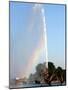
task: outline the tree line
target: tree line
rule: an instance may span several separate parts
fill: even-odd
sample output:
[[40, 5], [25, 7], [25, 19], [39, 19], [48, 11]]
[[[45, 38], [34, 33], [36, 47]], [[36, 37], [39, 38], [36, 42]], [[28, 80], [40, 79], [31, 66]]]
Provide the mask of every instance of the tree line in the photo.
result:
[[52, 82], [60, 82], [61, 86], [63, 82], [66, 82], [66, 70], [61, 68], [62, 67], [58, 67], [56, 68], [54, 64], [55, 63], [49, 62], [48, 63], [48, 68], [46, 68], [45, 63], [45, 61], [42, 65], [41, 63], [36, 66], [36, 72], [34, 74], [30, 74], [29, 79], [29, 80], [32, 84], [33, 82], [38, 84], [42, 83], [46, 83], [50, 85], [48, 86], [50, 86]]

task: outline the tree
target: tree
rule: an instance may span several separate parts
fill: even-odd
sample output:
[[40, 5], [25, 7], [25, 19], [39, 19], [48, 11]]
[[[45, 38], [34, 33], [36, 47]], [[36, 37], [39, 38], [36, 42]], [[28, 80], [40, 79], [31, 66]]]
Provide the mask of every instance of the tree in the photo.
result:
[[67, 82], [66, 81], [66, 70], [63, 70], [63, 81]]
[[62, 85], [63, 81], [63, 71], [61, 67], [58, 67], [55, 72], [55, 73], [57, 77], [61, 83]]
[[48, 62], [48, 71], [50, 77], [54, 72], [55, 70], [56, 69], [54, 64], [52, 62]]
[[61, 85], [65, 80], [66, 82], [66, 70], [64, 70], [60, 67], [56, 68], [54, 64], [52, 62], [48, 62], [48, 68], [46, 68], [45, 64], [46, 66], [45, 61], [42, 65], [41, 63], [36, 66], [36, 72], [35, 73], [30, 75], [30, 77], [31, 81], [39, 84], [40, 83], [45, 83], [49, 84], [50, 87], [51, 83], [51, 82], [57, 80], [61, 82]]
[[41, 63], [37, 65], [36, 68], [36, 72], [40, 75], [44, 68], [45, 68], [43, 64], [41, 64]]

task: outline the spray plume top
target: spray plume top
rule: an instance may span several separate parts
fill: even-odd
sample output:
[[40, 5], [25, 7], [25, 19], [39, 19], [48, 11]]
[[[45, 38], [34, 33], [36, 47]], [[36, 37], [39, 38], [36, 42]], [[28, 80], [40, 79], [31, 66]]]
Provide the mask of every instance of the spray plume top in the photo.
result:
[[42, 8], [42, 5], [40, 4], [35, 4], [33, 8], [35, 10], [33, 11], [40, 12]]

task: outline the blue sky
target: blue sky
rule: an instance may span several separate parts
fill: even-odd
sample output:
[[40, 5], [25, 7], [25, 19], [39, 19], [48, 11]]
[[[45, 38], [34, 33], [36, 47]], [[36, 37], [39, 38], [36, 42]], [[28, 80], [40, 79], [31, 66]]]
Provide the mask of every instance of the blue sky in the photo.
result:
[[[38, 30], [37, 29], [37, 25], [39, 25], [39, 23], [34, 25], [33, 30], [30, 30], [29, 26], [32, 25], [32, 22], [30, 21], [31, 17], [35, 17], [32, 15], [34, 15], [33, 8], [35, 4], [31, 3], [27, 4], [29, 3], [12, 2], [10, 2], [10, 64], [11, 62], [10, 69], [11, 70], [10, 73], [11, 77], [15, 77], [20, 75], [18, 74], [24, 72], [24, 69], [28, 62], [27, 62], [30, 55], [31, 55], [33, 49], [34, 50], [36, 48], [36, 44], [37, 45], [41, 34], [39, 33], [42, 33]], [[65, 54], [64, 56], [65, 50], [65, 6], [63, 5], [44, 4], [41, 6], [44, 8], [46, 21], [47, 35], [48, 52], [48, 55], [49, 61], [53, 62], [56, 66], [56, 67], [58, 66], [62, 66], [60, 67], [65, 68]], [[36, 13], [36, 15], [36, 20], [38, 17]], [[35, 21], [38, 22], [38, 20]]]

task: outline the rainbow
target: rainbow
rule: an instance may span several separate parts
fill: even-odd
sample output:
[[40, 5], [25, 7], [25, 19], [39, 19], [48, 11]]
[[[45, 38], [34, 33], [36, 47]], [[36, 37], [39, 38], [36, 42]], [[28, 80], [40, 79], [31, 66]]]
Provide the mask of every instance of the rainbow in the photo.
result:
[[40, 42], [37, 47], [33, 52], [31, 56], [28, 61], [28, 64], [26, 68], [27, 68], [25, 71], [26, 73], [27, 78], [31, 72], [33, 68], [31, 68], [37, 64], [42, 52], [43, 52], [44, 48], [44, 43], [43, 45], [44, 42], [42, 38], [41, 38]]
[[[35, 50], [34, 49], [28, 60], [27, 65], [25, 67], [24, 71], [23, 71], [23, 74], [21, 76], [25, 76], [28, 77], [31, 73], [33, 69], [33, 67], [37, 65], [41, 55], [44, 52], [45, 55], [45, 52], [44, 51], [46, 51], [47, 52], [47, 46], [46, 46], [47, 45], [47, 41], [46, 41], [46, 26], [45, 26], [45, 16], [44, 16], [44, 10], [42, 9], [42, 12], [41, 13], [42, 13], [42, 16], [41, 17], [43, 17], [43, 18], [41, 18], [42, 20], [39, 26], [41, 26], [40, 29], [42, 32], [41, 32], [41, 37], [40, 37], [41, 39], [40, 39], [40, 42], [38, 44]], [[33, 30], [34, 24], [35, 23], [35, 17], [33, 18], [32, 16], [30, 21], [31, 23], [28, 24], [29, 27], [28, 27], [28, 30], [31, 32], [31, 30]], [[48, 60], [48, 56], [46, 52], [46, 57], [43, 57], [46, 58], [46, 60]], [[35, 10], [36, 10], [36, 6], [35, 6]], [[42, 31], [43, 28], [43, 31]], [[47, 66], [48, 66], [48, 63]], [[43, 24], [43, 25], [42, 24]], [[42, 25], [42, 26], [41, 25]], [[45, 35], [44, 34], [45, 34]]]
[[39, 41], [38, 45], [35, 50], [34, 49], [32, 54], [31, 54], [29, 59], [28, 60], [27, 64], [24, 69], [24, 71], [19, 74], [19, 77], [23, 77], [21, 78], [27, 77], [27, 79], [32, 72], [34, 66], [35, 67], [38, 63], [40, 57], [44, 49], [44, 40], [42, 36], [41, 35], [40, 43]]

